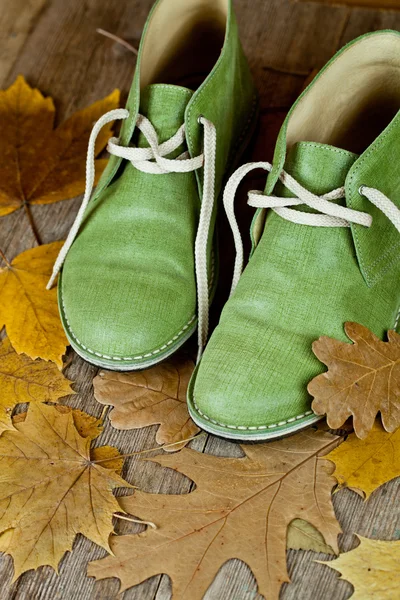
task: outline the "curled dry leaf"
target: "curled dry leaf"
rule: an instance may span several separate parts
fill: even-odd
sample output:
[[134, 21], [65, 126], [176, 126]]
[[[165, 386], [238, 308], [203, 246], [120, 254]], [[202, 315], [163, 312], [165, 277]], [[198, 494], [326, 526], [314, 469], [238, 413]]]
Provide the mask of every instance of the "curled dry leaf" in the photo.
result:
[[335, 553], [331, 547], [325, 543], [324, 537], [313, 525], [302, 519], [294, 519], [289, 525], [287, 533], [287, 548], [297, 550], [311, 550], [315, 552], [334, 555]]
[[[118, 475], [121, 458], [115, 448], [90, 450], [91, 441], [100, 434], [99, 421], [72, 409], [32, 403], [27, 414], [14, 420], [15, 429], [4, 432], [0, 438], [0, 550], [11, 555], [14, 559], [15, 579], [23, 572], [47, 564], [57, 570], [59, 562], [65, 552], [71, 550], [76, 534], [80, 533], [110, 552], [109, 537], [113, 530], [112, 523], [113, 513], [121, 510], [113, 493], [114, 488], [131, 486]], [[76, 423], [80, 425], [85, 437], [79, 434]]]
[[394, 432], [400, 425], [400, 335], [392, 331], [388, 331], [388, 342], [383, 342], [365, 327], [356, 323], [345, 323], [346, 334], [355, 343], [351, 344], [327, 337], [322, 337], [313, 344], [313, 351], [317, 358], [328, 367], [328, 371], [314, 378], [308, 385], [308, 391], [314, 397], [312, 408], [317, 415], [326, 414], [329, 427], [339, 429], [349, 416], [353, 417], [354, 431], [358, 437], [365, 438], [373, 426], [376, 417], [379, 411], [385, 431]]
[[182, 440], [186, 440], [196, 434], [200, 430], [189, 417], [186, 401], [186, 392], [189, 381], [195, 365], [191, 359], [180, 357], [175, 357], [154, 367], [138, 372], [123, 373], [102, 371], [93, 381], [95, 397], [101, 404], [114, 406], [110, 414], [111, 424], [118, 429], [134, 429], [160, 423], [156, 438], [158, 444], [177, 444], [165, 450], [176, 451], [183, 447], [187, 442], [177, 443]]
[[354, 587], [354, 594], [351, 596], [352, 600], [393, 600], [399, 597], [400, 565], [400, 541], [382, 541], [365, 538], [358, 536], [361, 544], [355, 549], [340, 555], [337, 559], [327, 562], [318, 561], [337, 571], [342, 575], [341, 579], [347, 579]]
[[[78, 112], [54, 130], [55, 107], [52, 98], [46, 98], [36, 89], [32, 89], [20, 75], [7, 91], [0, 91], [0, 127], [2, 134], [2, 142], [0, 146], [0, 216], [8, 214], [27, 204], [46, 204], [75, 197], [83, 193], [85, 185], [85, 159], [90, 132], [95, 121], [106, 112], [119, 106], [119, 91], [116, 90], [107, 97]], [[102, 129], [96, 141], [96, 156], [104, 149], [111, 134], [112, 124]], [[96, 180], [106, 165], [106, 160], [96, 160]]]
[[348, 487], [355, 490], [359, 490], [363, 496], [369, 497], [374, 490], [381, 485], [400, 475], [400, 429], [393, 433], [387, 433], [380, 423], [376, 421], [371, 431], [366, 439], [361, 440], [353, 433], [349, 435], [345, 442], [330, 452], [326, 458], [334, 462], [335, 466], [334, 474], [338, 481], [340, 487]]
[[144, 520], [154, 522], [158, 527], [137, 535], [127, 535], [110, 538], [113, 555], [89, 564], [88, 574], [97, 578], [118, 577], [121, 581], [123, 590], [135, 585], [154, 575], [165, 573], [171, 577], [175, 600], [200, 600], [223, 564], [231, 558], [238, 558], [248, 564], [257, 579], [260, 593], [270, 600], [278, 598], [281, 584], [289, 580], [286, 568], [286, 535], [288, 525], [296, 518], [303, 518], [321, 531], [327, 543], [336, 551], [340, 527], [336, 520], [331, 502], [331, 489], [335, 482], [331, 475], [332, 464], [319, 457], [338, 443], [338, 438], [327, 433], [315, 431], [301, 433], [286, 439], [265, 444], [242, 446], [245, 458], [224, 458], [203, 454], [186, 448], [172, 455], [165, 455], [150, 460], [184, 474], [196, 483], [196, 489], [188, 494], [178, 495], [150, 494], [136, 491], [134, 496], [119, 498], [121, 509]]
[[61, 397], [75, 393], [70, 387], [72, 382], [65, 378], [56, 366], [52, 363], [40, 360], [34, 361], [25, 355], [16, 353], [12, 347], [9, 340], [5, 339], [0, 345], [0, 435], [4, 430], [12, 428], [11, 417], [12, 410], [18, 403], [41, 402], [55, 402]]
[[24, 353], [33, 359], [40, 358], [55, 362], [60, 369], [62, 365], [62, 358], [68, 344], [59, 316], [57, 300], [57, 289], [46, 290], [46, 285], [51, 274], [54, 262], [62, 245], [62, 241], [33, 248], [20, 254], [11, 262], [0, 269], [0, 329], [5, 325], [10, 343], [18, 353]]

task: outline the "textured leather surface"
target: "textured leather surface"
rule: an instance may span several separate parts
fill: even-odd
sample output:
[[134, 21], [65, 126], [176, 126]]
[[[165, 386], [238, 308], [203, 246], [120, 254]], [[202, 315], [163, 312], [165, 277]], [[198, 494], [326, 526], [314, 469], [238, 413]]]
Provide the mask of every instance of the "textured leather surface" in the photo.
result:
[[[400, 206], [399, 188], [400, 182], [396, 159], [400, 153], [400, 138], [390, 135], [399, 126], [397, 116], [391, 126], [360, 157], [343, 150], [322, 144], [302, 142], [292, 147], [285, 160], [285, 169], [310, 191], [320, 195], [346, 184], [347, 204], [372, 214], [375, 221], [369, 230], [356, 225], [351, 228], [323, 228], [294, 224], [283, 219], [270, 210], [267, 216], [264, 231], [234, 293], [223, 310], [220, 321], [210, 340], [191, 385], [189, 407], [197, 421], [224, 435], [237, 434], [247, 438], [283, 434], [296, 424], [300, 426], [313, 418], [310, 408], [311, 400], [306, 390], [307, 382], [325, 369], [311, 351], [312, 342], [323, 334], [345, 341], [344, 322], [355, 321], [367, 326], [381, 338], [395, 324], [400, 302], [400, 266], [396, 253], [400, 240], [400, 236], [387, 218], [363, 199], [355, 197], [361, 183], [381, 190]], [[280, 196], [290, 196], [287, 191], [272, 175], [273, 186], [269, 183], [266, 190]], [[365, 269], [370, 269], [374, 261], [379, 278], [373, 285], [364, 276]]]
[[[103, 354], [127, 357], [155, 350], [176, 335], [195, 314], [196, 301], [193, 248], [199, 209], [199, 201], [194, 173], [177, 173], [154, 175], [141, 172], [125, 161], [121, 175], [92, 203], [81, 231], [65, 263], [61, 279], [61, 295], [64, 312], [76, 337], [92, 350]], [[143, 94], [142, 110], [155, 126], [162, 142], [172, 136], [183, 122], [184, 111], [192, 93], [182, 88], [154, 85]]]
[[378, 285], [382, 277], [391, 272], [391, 276], [395, 277], [399, 270], [400, 254], [400, 236], [394, 225], [388, 221], [384, 214], [359, 193], [360, 185], [375, 187], [385, 194], [400, 207], [399, 193], [400, 181], [396, 165], [400, 151], [400, 114], [399, 112], [383, 133], [376, 140], [353, 167], [346, 182], [346, 195], [348, 199], [348, 206], [357, 210], [366, 211], [372, 215], [373, 221], [371, 228], [367, 229], [357, 226], [352, 226], [353, 237], [359, 260], [360, 268], [368, 285]]
[[[187, 338], [196, 326], [196, 291], [194, 267], [194, 244], [200, 208], [202, 169], [187, 174], [177, 173], [158, 175], [142, 173], [128, 163], [112, 157], [95, 195], [89, 205], [83, 226], [66, 259], [59, 283], [60, 308], [67, 335], [77, 351], [90, 361], [112, 368], [136, 368], [160, 359]], [[238, 38], [234, 15], [230, 12], [225, 44], [217, 65], [195, 93], [178, 86], [158, 84], [149, 86], [139, 95], [140, 49], [137, 69], [127, 105], [132, 116], [140, 110], [154, 125], [161, 141], [169, 139], [185, 121], [189, 148], [182, 147], [176, 154], [188, 149], [193, 157], [202, 151], [203, 127], [196, 121], [201, 113], [215, 123], [218, 138], [217, 193], [221, 190], [223, 177], [241, 135], [247, 128], [247, 123], [254, 115], [254, 89]], [[132, 117], [125, 122], [121, 134], [122, 143], [132, 142], [148, 146], [146, 142], [134, 132], [131, 139]], [[211, 230], [209, 249], [210, 257], [213, 234]]]

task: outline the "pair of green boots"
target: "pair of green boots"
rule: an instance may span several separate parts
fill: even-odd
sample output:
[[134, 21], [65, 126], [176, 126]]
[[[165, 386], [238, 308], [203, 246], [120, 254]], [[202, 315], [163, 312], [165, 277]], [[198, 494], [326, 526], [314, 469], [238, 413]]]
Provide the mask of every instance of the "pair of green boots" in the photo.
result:
[[[82, 207], [56, 264], [52, 283], [63, 264], [58, 284], [60, 312], [67, 336], [76, 352], [91, 363], [113, 370], [143, 369], [160, 362], [178, 349], [199, 328], [199, 359], [189, 387], [188, 404], [191, 417], [201, 428], [218, 435], [241, 440], [273, 439], [299, 430], [320, 419], [311, 410], [306, 384], [324, 369], [310, 350], [312, 342], [323, 334], [345, 340], [344, 321], [358, 321], [380, 336], [397, 325], [399, 318], [400, 237], [400, 34], [388, 30], [368, 34], [347, 45], [325, 67], [295, 103], [284, 122], [277, 141], [273, 164], [257, 163], [243, 166], [228, 180], [223, 199], [234, 236], [237, 253], [232, 294], [203, 353], [207, 337], [209, 303], [217, 282], [218, 264], [214, 227], [227, 174], [232, 170], [257, 126], [257, 95], [241, 46], [230, 0], [159, 0], [152, 10], [143, 33], [136, 70], [126, 109], [111, 111], [95, 125], [89, 144], [86, 191]], [[243, 176], [255, 167], [268, 171], [266, 191], [249, 193], [249, 204], [258, 208], [251, 229], [253, 252], [242, 276], [243, 249], [233, 207], [235, 191]], [[100, 127], [116, 119], [124, 120], [119, 139], [111, 139], [108, 147], [111, 157], [93, 198], [93, 156]]]

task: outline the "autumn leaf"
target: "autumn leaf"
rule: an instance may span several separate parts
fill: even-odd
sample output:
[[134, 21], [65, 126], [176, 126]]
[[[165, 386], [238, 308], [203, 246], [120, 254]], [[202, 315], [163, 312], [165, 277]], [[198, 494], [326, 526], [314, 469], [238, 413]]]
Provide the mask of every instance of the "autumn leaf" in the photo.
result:
[[196, 489], [188, 494], [178, 495], [149, 494], [139, 491], [132, 496], [119, 499], [122, 509], [131, 514], [156, 524], [158, 528], [138, 535], [125, 535], [111, 538], [111, 547], [114, 555], [89, 564], [88, 574], [97, 578], [118, 577], [121, 581], [123, 590], [140, 583], [154, 575], [165, 573], [172, 579], [174, 600], [200, 600], [223, 564], [231, 558], [237, 558], [248, 564], [257, 579], [260, 593], [270, 600], [278, 598], [281, 584], [289, 580], [286, 568], [286, 535], [288, 525], [296, 518], [305, 519], [320, 531], [329, 545], [337, 552], [337, 535], [341, 529], [335, 518], [331, 502], [331, 489], [335, 482], [331, 476], [332, 464], [319, 457], [338, 443], [338, 438], [328, 433], [309, 431], [271, 443], [242, 446], [245, 458], [222, 458], [204, 454], [185, 448], [179, 453], [155, 457], [152, 461], [180, 472], [195, 481]]
[[76, 393], [70, 388], [71, 381], [65, 378], [54, 364], [40, 360], [34, 361], [25, 355], [16, 353], [12, 347], [9, 340], [5, 339], [0, 345], [0, 435], [4, 430], [12, 428], [11, 417], [12, 410], [16, 404], [34, 402], [55, 402], [61, 397]]
[[[94, 455], [90, 450], [91, 441], [99, 435], [100, 429], [93, 420], [84, 419], [70, 410], [59, 411], [56, 407], [43, 404], [31, 404], [23, 421], [14, 420], [15, 430], [5, 431], [0, 438], [0, 550], [14, 557], [15, 579], [23, 572], [44, 565], [49, 565], [56, 569], [64, 553], [71, 550], [76, 534], [80, 533], [109, 552], [109, 537], [113, 530], [112, 523], [113, 513], [121, 510], [112, 492], [117, 487], [132, 487], [117, 474], [118, 452], [113, 448], [101, 451], [103, 462], [98, 462], [98, 448]], [[87, 437], [80, 436], [75, 424], [77, 419], [86, 430]]]
[[[78, 409], [74, 409], [65, 405], [58, 404], [53, 406], [60, 414], [71, 414], [74, 425], [80, 436], [92, 440], [98, 437], [103, 432], [103, 421]], [[95, 447], [90, 450], [90, 457], [92, 461], [101, 461], [103, 467], [114, 470], [117, 474], [121, 475], [124, 461], [124, 459], [115, 447], [109, 446], [103, 446], [99, 447]], [[12, 418], [12, 423], [14, 426], [19, 423], [24, 422], [28, 412], [23, 412], [14, 415]]]
[[290, 524], [287, 531], [287, 548], [297, 550], [311, 550], [315, 552], [329, 554], [335, 554], [332, 548], [326, 544], [323, 536], [313, 525], [302, 519], [294, 519]]
[[[60, 414], [71, 414], [74, 425], [80, 436], [85, 438], [89, 437], [92, 440], [98, 437], [103, 432], [103, 421], [78, 409], [74, 409], [65, 405], [58, 404], [53, 406]], [[94, 447], [90, 451], [90, 457], [92, 461], [101, 461], [103, 467], [114, 470], [117, 474], [121, 475], [124, 459], [115, 447], [109, 446]], [[26, 420], [27, 412], [15, 414], [12, 418], [13, 426]]]
[[338, 481], [340, 487], [348, 487], [359, 491], [367, 497], [378, 487], [396, 477], [400, 476], [400, 429], [393, 433], [387, 433], [378, 421], [374, 425], [366, 440], [358, 439], [354, 433], [349, 435], [346, 441], [328, 454], [326, 458], [334, 462], [335, 466], [334, 474]]
[[40, 358], [55, 362], [61, 369], [62, 365], [62, 358], [68, 344], [59, 316], [56, 289], [46, 290], [46, 285], [50, 276], [54, 262], [62, 245], [62, 241], [33, 248], [22, 253], [0, 270], [0, 329], [5, 325], [10, 343], [18, 353], [24, 353], [33, 359]]
[[337, 559], [328, 562], [318, 561], [337, 571], [342, 575], [341, 579], [349, 581], [354, 587], [355, 593], [351, 596], [352, 600], [393, 600], [399, 597], [400, 565], [400, 541], [384, 541], [374, 540], [358, 536], [361, 544], [355, 549], [340, 555]]
[[186, 401], [186, 392], [189, 381], [194, 368], [193, 360], [183, 357], [173, 358], [154, 367], [138, 372], [123, 373], [102, 371], [93, 381], [95, 397], [101, 404], [110, 405], [114, 407], [110, 414], [111, 424], [118, 429], [134, 429], [160, 423], [156, 438], [158, 444], [177, 444], [165, 450], [169, 451], [177, 451], [187, 443], [178, 444], [182, 440], [186, 440], [196, 434], [200, 430], [189, 417]]
[[[92, 440], [96, 439], [103, 431], [103, 424], [101, 419], [88, 414], [78, 409], [73, 409], [72, 407], [65, 405], [57, 404], [52, 407], [61, 414], [71, 414], [72, 416], [74, 425], [80, 436], [85, 438], [88, 437]], [[26, 411], [13, 415], [12, 422], [14, 426], [25, 421], [28, 413]], [[101, 448], [93, 448], [91, 451], [91, 458], [93, 458], [93, 453]]]
[[[0, 217], [30, 204], [46, 204], [75, 197], [83, 193], [85, 185], [85, 160], [90, 132], [95, 121], [106, 112], [119, 106], [119, 91], [115, 90], [107, 97], [76, 113], [54, 130], [55, 107], [53, 101], [50, 97], [45, 98], [37, 89], [33, 89], [28, 85], [23, 77], [19, 76], [12, 86], [6, 91], [0, 91], [0, 128], [2, 132], [2, 142], [0, 146]], [[96, 143], [96, 156], [104, 149], [111, 134], [112, 123], [101, 130]], [[96, 160], [96, 181], [106, 165], [106, 160]]]
[[339, 429], [349, 416], [353, 416], [354, 429], [357, 436], [363, 439], [373, 427], [376, 415], [380, 412], [384, 428], [389, 432], [395, 431], [400, 425], [400, 335], [392, 331], [388, 331], [388, 342], [383, 342], [365, 327], [356, 323], [345, 323], [346, 334], [354, 343], [350, 344], [327, 337], [322, 337], [313, 344], [313, 351], [317, 358], [328, 367], [328, 371], [314, 378], [308, 385], [308, 391], [314, 397], [312, 408], [317, 415], [326, 414], [328, 425], [333, 429]]

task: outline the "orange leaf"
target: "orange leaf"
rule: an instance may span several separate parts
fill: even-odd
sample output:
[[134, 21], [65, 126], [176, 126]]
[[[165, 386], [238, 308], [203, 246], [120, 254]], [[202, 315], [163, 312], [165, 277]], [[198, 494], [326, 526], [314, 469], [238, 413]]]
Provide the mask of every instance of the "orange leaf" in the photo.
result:
[[[54, 101], [49, 97], [45, 98], [37, 89], [33, 89], [28, 85], [23, 77], [19, 76], [11, 87], [5, 91], [0, 91], [0, 128], [2, 132], [2, 142], [0, 146], [0, 216], [11, 213], [25, 204], [47, 204], [74, 197], [83, 193], [85, 185], [85, 159], [90, 132], [94, 123], [104, 112], [119, 107], [119, 91], [115, 90], [107, 97], [76, 113], [59, 127], [53, 129], [55, 113]], [[112, 123], [102, 129], [96, 144], [96, 155], [104, 149], [111, 134]], [[97, 181], [105, 165], [105, 160], [96, 161], [96, 175]]]
[[317, 358], [328, 367], [328, 371], [314, 378], [308, 385], [308, 391], [313, 397], [312, 408], [317, 415], [326, 414], [329, 427], [336, 429], [340, 428], [349, 416], [353, 416], [354, 430], [359, 438], [364, 439], [373, 427], [376, 415], [380, 411], [385, 431], [394, 432], [400, 425], [400, 336], [392, 330], [388, 332], [388, 342], [383, 342], [364, 326], [348, 322], [345, 326], [346, 335], [355, 343], [350, 344], [327, 337], [322, 337], [313, 344], [313, 351]]

